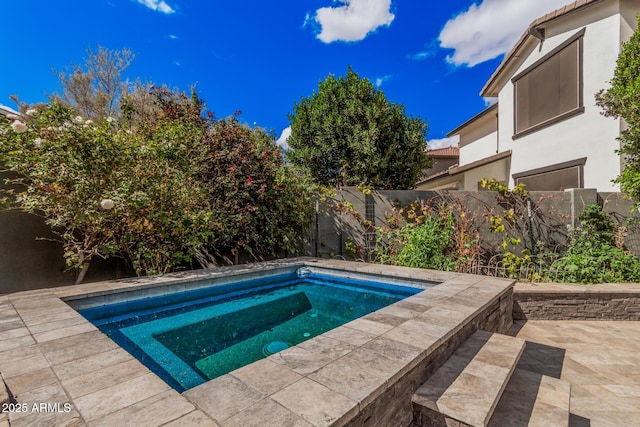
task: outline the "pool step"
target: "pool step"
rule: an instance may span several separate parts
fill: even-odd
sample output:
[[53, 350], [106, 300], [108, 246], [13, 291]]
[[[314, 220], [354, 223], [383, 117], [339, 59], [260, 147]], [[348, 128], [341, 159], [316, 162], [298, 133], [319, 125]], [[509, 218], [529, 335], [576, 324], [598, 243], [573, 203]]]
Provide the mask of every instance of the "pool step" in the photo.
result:
[[561, 426], [565, 427], [569, 426], [570, 398], [570, 384], [566, 381], [519, 368], [516, 368], [489, 423], [489, 427], [530, 427], [537, 426], [544, 427]]
[[512, 375], [525, 346], [525, 341], [521, 339], [484, 331], [477, 331], [458, 348], [442, 367], [423, 384], [413, 395], [413, 424], [419, 426], [464, 426], [483, 427], [487, 426], [508, 382]]

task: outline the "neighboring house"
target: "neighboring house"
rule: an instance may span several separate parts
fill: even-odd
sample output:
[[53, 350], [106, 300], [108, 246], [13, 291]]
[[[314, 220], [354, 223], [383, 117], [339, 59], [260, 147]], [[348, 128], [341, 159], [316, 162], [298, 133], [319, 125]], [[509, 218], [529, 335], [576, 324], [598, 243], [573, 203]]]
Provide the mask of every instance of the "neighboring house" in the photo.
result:
[[454, 179], [441, 179], [448, 177], [448, 170], [453, 167], [457, 166], [459, 162], [459, 151], [458, 147], [444, 147], [446, 148], [433, 149], [427, 151], [428, 155], [435, 161], [431, 168], [424, 171], [421, 179], [416, 185], [416, 189], [421, 190], [456, 189], [460, 186], [459, 182]]
[[594, 94], [607, 87], [613, 76], [621, 44], [629, 39], [636, 28], [636, 14], [640, 13], [640, 0], [580, 0], [537, 19], [530, 25], [487, 82], [481, 92], [482, 97], [497, 98], [498, 102], [450, 132], [448, 136], [460, 135], [460, 158], [458, 167], [451, 168], [442, 182], [457, 176], [462, 190], [476, 190], [481, 178], [493, 178], [513, 186], [523, 182], [531, 190], [559, 190], [571, 188], [595, 188], [601, 191], [619, 191], [611, 181], [620, 174], [622, 166], [621, 157], [614, 151], [620, 147], [617, 138], [625, 125], [622, 121], [603, 116], [595, 103]]
[[14, 115], [18, 115], [19, 113], [11, 108], [2, 104], [0, 104], [0, 114], [6, 116], [13, 114]]

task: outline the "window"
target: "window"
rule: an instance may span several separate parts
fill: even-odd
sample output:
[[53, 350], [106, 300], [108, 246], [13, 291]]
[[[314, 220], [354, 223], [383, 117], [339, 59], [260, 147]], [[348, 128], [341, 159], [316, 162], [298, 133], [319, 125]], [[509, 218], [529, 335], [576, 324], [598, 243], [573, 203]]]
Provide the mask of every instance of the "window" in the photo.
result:
[[583, 188], [583, 171], [586, 158], [581, 158], [575, 160], [533, 170], [519, 173], [513, 175], [516, 186], [521, 183], [525, 184], [527, 190], [534, 191], [560, 191], [571, 188]]
[[582, 69], [581, 58], [583, 29], [543, 58], [512, 79], [514, 84], [515, 118], [515, 137], [521, 136], [583, 111], [582, 92]]

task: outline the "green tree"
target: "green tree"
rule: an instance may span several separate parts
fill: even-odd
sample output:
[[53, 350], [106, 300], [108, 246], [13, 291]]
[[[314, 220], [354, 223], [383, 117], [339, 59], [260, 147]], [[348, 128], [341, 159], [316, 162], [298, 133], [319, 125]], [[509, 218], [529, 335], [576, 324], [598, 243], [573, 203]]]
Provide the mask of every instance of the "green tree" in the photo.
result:
[[294, 105], [294, 112], [288, 115], [291, 125], [291, 134], [288, 143], [291, 148], [286, 154], [292, 163], [308, 171], [315, 181], [323, 186], [364, 185], [378, 189], [412, 189], [424, 169], [430, 166], [431, 161], [426, 152], [426, 135], [428, 127], [424, 120], [406, 115], [404, 106], [392, 103], [367, 78], [361, 78], [349, 67], [345, 77], [330, 75], [318, 84], [318, 90]]
[[624, 119], [627, 125], [618, 139], [620, 143], [620, 148], [617, 152], [622, 155], [625, 166], [622, 172], [614, 181], [620, 184], [622, 191], [637, 204], [640, 203], [640, 14], [637, 18], [638, 28], [629, 41], [623, 44], [618, 60], [610, 88], [606, 90], [602, 90], [596, 94], [596, 104], [604, 109], [603, 115]]

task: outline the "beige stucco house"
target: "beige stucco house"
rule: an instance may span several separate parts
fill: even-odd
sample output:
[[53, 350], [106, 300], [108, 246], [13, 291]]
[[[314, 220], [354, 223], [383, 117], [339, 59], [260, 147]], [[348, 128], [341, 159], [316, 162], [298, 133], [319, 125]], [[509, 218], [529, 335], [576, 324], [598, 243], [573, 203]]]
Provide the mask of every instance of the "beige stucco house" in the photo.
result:
[[457, 189], [460, 185], [458, 180], [450, 176], [449, 170], [459, 165], [459, 147], [448, 147], [428, 150], [427, 152], [434, 162], [432, 167], [424, 171], [423, 175], [416, 185], [416, 189], [421, 190], [445, 190], [443, 189], [453, 190]]
[[460, 152], [459, 165], [449, 170], [447, 179], [455, 178], [462, 190], [477, 190], [480, 178], [495, 178], [512, 186], [522, 182], [531, 190], [558, 190], [572, 188], [595, 188], [601, 191], [619, 191], [612, 180], [619, 175], [622, 165], [620, 157], [615, 151], [619, 146], [617, 139], [624, 125], [622, 121], [602, 116], [593, 96], [600, 90], [606, 88], [613, 75], [622, 43], [630, 38], [636, 28], [636, 14], [640, 13], [640, 0], [580, 0], [537, 19], [527, 28], [482, 89], [481, 97], [498, 99], [496, 103], [450, 132], [448, 136], [458, 135]]

